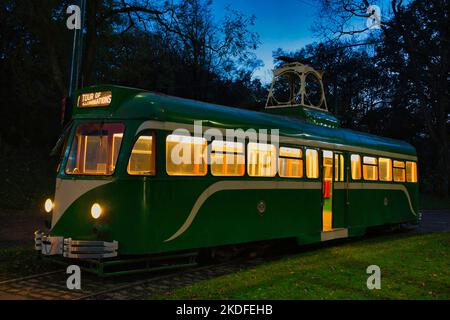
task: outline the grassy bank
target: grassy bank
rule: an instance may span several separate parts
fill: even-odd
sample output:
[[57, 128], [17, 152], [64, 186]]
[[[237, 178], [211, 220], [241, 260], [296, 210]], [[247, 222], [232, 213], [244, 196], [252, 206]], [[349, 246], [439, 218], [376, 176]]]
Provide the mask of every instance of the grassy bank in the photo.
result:
[[[234, 274], [228, 275], [181, 288], [157, 297], [161, 299], [450, 299], [450, 233], [435, 233], [433, 234], [398, 234], [374, 238], [302, 253], [297, 256], [270, 263]], [[368, 290], [366, 284], [368, 276], [365, 269], [370, 265], [378, 265], [381, 269], [381, 290]]]

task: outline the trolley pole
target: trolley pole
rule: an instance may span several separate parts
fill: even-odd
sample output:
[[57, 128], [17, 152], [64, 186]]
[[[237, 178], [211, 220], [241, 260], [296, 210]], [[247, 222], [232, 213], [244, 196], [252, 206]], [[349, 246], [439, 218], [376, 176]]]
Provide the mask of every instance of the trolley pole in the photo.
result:
[[80, 23], [81, 28], [74, 29], [72, 55], [69, 80], [68, 97], [73, 99], [73, 94], [75, 90], [79, 88], [81, 74], [82, 58], [83, 52], [84, 24], [85, 20], [86, 0], [79, 0], [79, 4], [81, 16], [81, 25]]
[[84, 31], [86, 4], [86, 0], [78, 0], [78, 4], [79, 24], [73, 28], [73, 38], [69, 78], [67, 96], [62, 99], [61, 108], [61, 124], [63, 128], [70, 119], [71, 114], [74, 101], [74, 92], [78, 89], [80, 85], [82, 65]]

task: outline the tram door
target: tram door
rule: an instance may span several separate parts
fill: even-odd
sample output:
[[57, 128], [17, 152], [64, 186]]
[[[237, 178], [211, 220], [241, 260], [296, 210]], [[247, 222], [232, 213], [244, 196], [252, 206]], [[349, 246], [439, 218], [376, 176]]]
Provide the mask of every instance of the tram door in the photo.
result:
[[322, 198], [323, 196], [322, 202], [323, 206], [322, 211], [322, 220], [323, 232], [329, 231], [333, 230], [333, 180], [333, 161], [334, 157], [332, 151], [325, 150], [323, 153], [323, 176]]

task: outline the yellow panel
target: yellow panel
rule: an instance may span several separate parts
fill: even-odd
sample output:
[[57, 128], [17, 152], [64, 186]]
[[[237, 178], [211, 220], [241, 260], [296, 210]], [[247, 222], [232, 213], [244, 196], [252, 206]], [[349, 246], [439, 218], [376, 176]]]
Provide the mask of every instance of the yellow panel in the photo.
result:
[[351, 157], [351, 167], [352, 179], [355, 180], [360, 180], [361, 178], [361, 159], [360, 155], [352, 154]]
[[277, 169], [277, 164], [276, 160], [277, 158], [275, 145], [267, 144], [253, 143], [249, 143], [247, 153], [247, 169], [249, 176], [266, 177], [275, 177]]
[[166, 144], [166, 170], [169, 175], [176, 176], [203, 176], [207, 174], [207, 163], [206, 159], [207, 143], [206, 139], [202, 138], [176, 135], [171, 135], [167, 137]]
[[407, 182], [410, 182], [415, 183], [418, 181], [417, 174], [417, 166], [416, 162], [406, 162], [406, 174]]
[[334, 159], [334, 181], [339, 181], [339, 161], [338, 163], [339, 155], [337, 154], [335, 154]]
[[366, 164], [377, 165], [377, 158], [364, 156], [363, 159], [363, 163]]
[[387, 158], [379, 158], [379, 180], [382, 181], [392, 181], [392, 160]]
[[394, 181], [397, 182], [405, 182], [405, 169], [399, 168], [395, 168], [393, 169], [393, 173]]
[[396, 161], [394, 160], [393, 162], [393, 166], [397, 168], [405, 168], [405, 162], [403, 161]]
[[244, 151], [244, 144], [239, 142], [227, 141], [215, 140], [212, 142], [211, 149], [212, 151], [223, 152], [239, 153], [243, 153]]
[[406, 177], [405, 170], [405, 162], [403, 161], [395, 161], [394, 159], [393, 163], [394, 169], [393, 168], [393, 173], [394, 181], [399, 182], [405, 182]]
[[302, 158], [302, 150], [297, 148], [280, 147], [279, 157], [289, 157], [298, 158]]
[[129, 161], [127, 171], [131, 175], [154, 175], [156, 171], [155, 168], [155, 154], [154, 149], [155, 145], [153, 142], [153, 136], [140, 136], [136, 142], [133, 148]]
[[332, 226], [332, 212], [328, 210], [324, 210], [323, 213], [322, 220], [323, 218], [323, 231], [330, 231], [333, 229]]
[[373, 181], [378, 180], [378, 167], [375, 165], [363, 165], [363, 176], [365, 180]]
[[245, 173], [245, 157], [243, 153], [244, 149], [243, 143], [230, 142], [216, 141], [218, 140], [212, 142], [211, 165], [211, 171], [212, 175], [217, 176], [243, 176]]
[[282, 177], [295, 178], [299, 178], [303, 177], [303, 160], [299, 159], [280, 158], [279, 161], [279, 176]]
[[318, 150], [308, 149], [306, 151], [306, 176], [309, 178], [318, 178], [319, 176], [318, 154]]

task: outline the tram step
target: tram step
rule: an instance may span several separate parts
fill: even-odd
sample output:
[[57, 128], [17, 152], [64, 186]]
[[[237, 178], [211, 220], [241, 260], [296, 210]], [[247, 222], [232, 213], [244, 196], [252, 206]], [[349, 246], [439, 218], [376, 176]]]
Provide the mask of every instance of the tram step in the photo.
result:
[[343, 238], [347, 238], [348, 236], [348, 229], [346, 228], [338, 228], [328, 231], [321, 232], [321, 241], [326, 241]]

